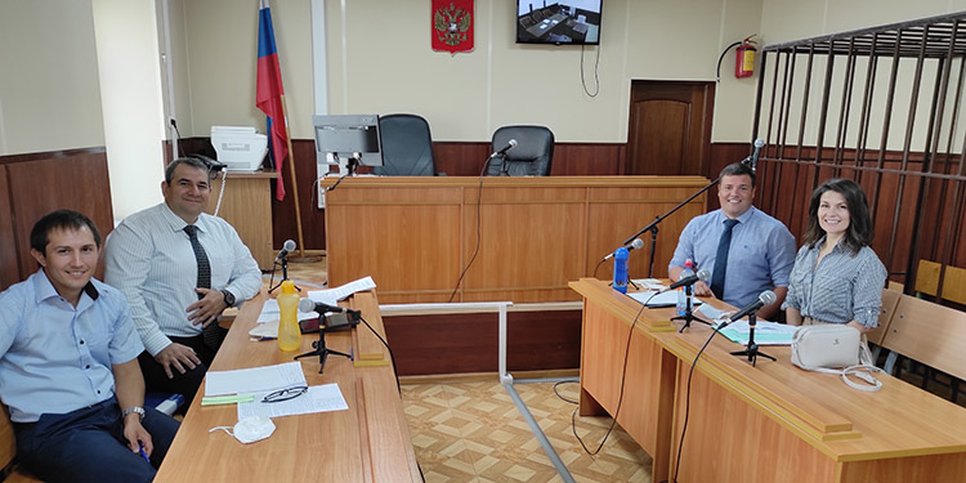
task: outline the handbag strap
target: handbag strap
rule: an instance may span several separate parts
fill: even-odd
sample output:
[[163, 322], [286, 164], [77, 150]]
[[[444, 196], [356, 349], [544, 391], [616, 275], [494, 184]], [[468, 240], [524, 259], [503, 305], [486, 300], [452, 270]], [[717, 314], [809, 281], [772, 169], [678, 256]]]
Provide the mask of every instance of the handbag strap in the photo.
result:
[[[873, 376], [874, 373], [881, 373], [885, 371], [873, 365], [865, 364], [861, 364], [848, 367], [840, 371], [842, 380], [848, 385], [854, 389], [869, 392], [875, 392], [880, 390], [882, 386], [882, 382]], [[851, 380], [848, 376], [855, 376], [869, 384], [859, 384]]]

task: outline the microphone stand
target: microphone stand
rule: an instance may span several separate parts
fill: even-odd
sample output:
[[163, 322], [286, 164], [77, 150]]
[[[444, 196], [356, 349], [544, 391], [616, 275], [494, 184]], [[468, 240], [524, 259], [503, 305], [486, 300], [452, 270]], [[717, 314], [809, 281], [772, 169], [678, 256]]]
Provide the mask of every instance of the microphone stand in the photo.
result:
[[269, 293], [271, 293], [280, 287], [283, 282], [288, 279], [288, 264], [287, 255], [285, 255], [276, 259], [273, 263], [273, 277], [274, 275], [274, 269], [279, 265], [279, 261], [281, 262], [282, 274], [282, 278], [276, 285], [269, 287]]
[[671, 318], [671, 321], [679, 320], [683, 320], [684, 324], [678, 332], [682, 334], [685, 329], [689, 328], [692, 321], [695, 321], [710, 325], [710, 324], [698, 318], [694, 317], [692, 307], [692, 291], [693, 285], [689, 284], [684, 287], [686, 297], [685, 314]]
[[[328, 317], [320, 313], [320, 323], [323, 319], [327, 324], [319, 323], [319, 340], [312, 343], [312, 346], [315, 350], [298, 355], [294, 357], [295, 360], [309, 356], [318, 355], [320, 359], [319, 375], [323, 373], [324, 368], [328, 355], [332, 355], [345, 357], [351, 361], [354, 360], [352, 355], [327, 348], [325, 340], [325, 334], [327, 330]], [[357, 315], [352, 311], [347, 311], [347, 316], [351, 318]]]
[[776, 361], [776, 358], [765, 353], [759, 351], [759, 347], [754, 339], [756, 323], [756, 312], [753, 312], [748, 315], [749, 323], [749, 336], [748, 343], [745, 350], [731, 352], [731, 355], [738, 356], [747, 356], [748, 363], [749, 361], [754, 368], [758, 356], [766, 358], [772, 361]]

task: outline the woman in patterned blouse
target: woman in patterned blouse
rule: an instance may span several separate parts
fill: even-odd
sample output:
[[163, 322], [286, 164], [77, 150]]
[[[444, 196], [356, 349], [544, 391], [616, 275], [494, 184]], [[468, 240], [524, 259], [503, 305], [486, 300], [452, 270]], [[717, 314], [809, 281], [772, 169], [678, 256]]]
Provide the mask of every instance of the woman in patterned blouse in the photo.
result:
[[788, 324], [795, 325], [822, 323], [846, 324], [864, 333], [877, 327], [881, 306], [881, 296], [887, 275], [885, 268], [870, 246], [874, 233], [865, 193], [854, 181], [843, 179], [830, 179], [815, 189], [811, 197], [809, 212], [809, 224], [791, 274], [788, 294], [783, 304]]

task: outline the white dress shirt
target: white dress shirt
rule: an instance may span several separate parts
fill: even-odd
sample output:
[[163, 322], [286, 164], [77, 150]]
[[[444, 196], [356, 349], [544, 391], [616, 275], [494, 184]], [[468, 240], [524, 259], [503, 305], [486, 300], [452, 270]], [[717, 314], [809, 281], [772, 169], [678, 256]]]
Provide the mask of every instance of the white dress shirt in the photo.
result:
[[[108, 237], [105, 244], [105, 281], [123, 292], [128, 300], [135, 326], [147, 351], [153, 356], [171, 344], [169, 337], [192, 337], [201, 333], [201, 325], [194, 325], [189, 322], [186, 308], [197, 301], [197, 263], [188, 235], [183, 230], [187, 223], [175, 214], [164, 202], [125, 218]], [[211, 268], [211, 289], [228, 290], [240, 301], [247, 300], [256, 294], [261, 287], [261, 273], [256, 263], [232, 226], [223, 219], [202, 213], [194, 225], [198, 227], [198, 237], [208, 256]]]

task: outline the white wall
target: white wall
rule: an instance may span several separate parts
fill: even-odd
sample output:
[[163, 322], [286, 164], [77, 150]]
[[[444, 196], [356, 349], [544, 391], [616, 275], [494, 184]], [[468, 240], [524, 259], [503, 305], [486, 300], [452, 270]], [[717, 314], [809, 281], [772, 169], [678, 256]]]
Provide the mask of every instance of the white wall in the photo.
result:
[[99, 146], [104, 145], [104, 134], [91, 2], [79, 0], [5, 0], [0, 3], [0, 110], [0, 155]]
[[162, 141], [164, 134], [156, 15], [154, 0], [93, 0], [93, 6], [100, 84], [103, 97], [104, 129], [111, 183], [112, 200], [116, 219], [121, 219], [134, 212], [157, 203], [162, 199], [160, 191], [163, 164]]

